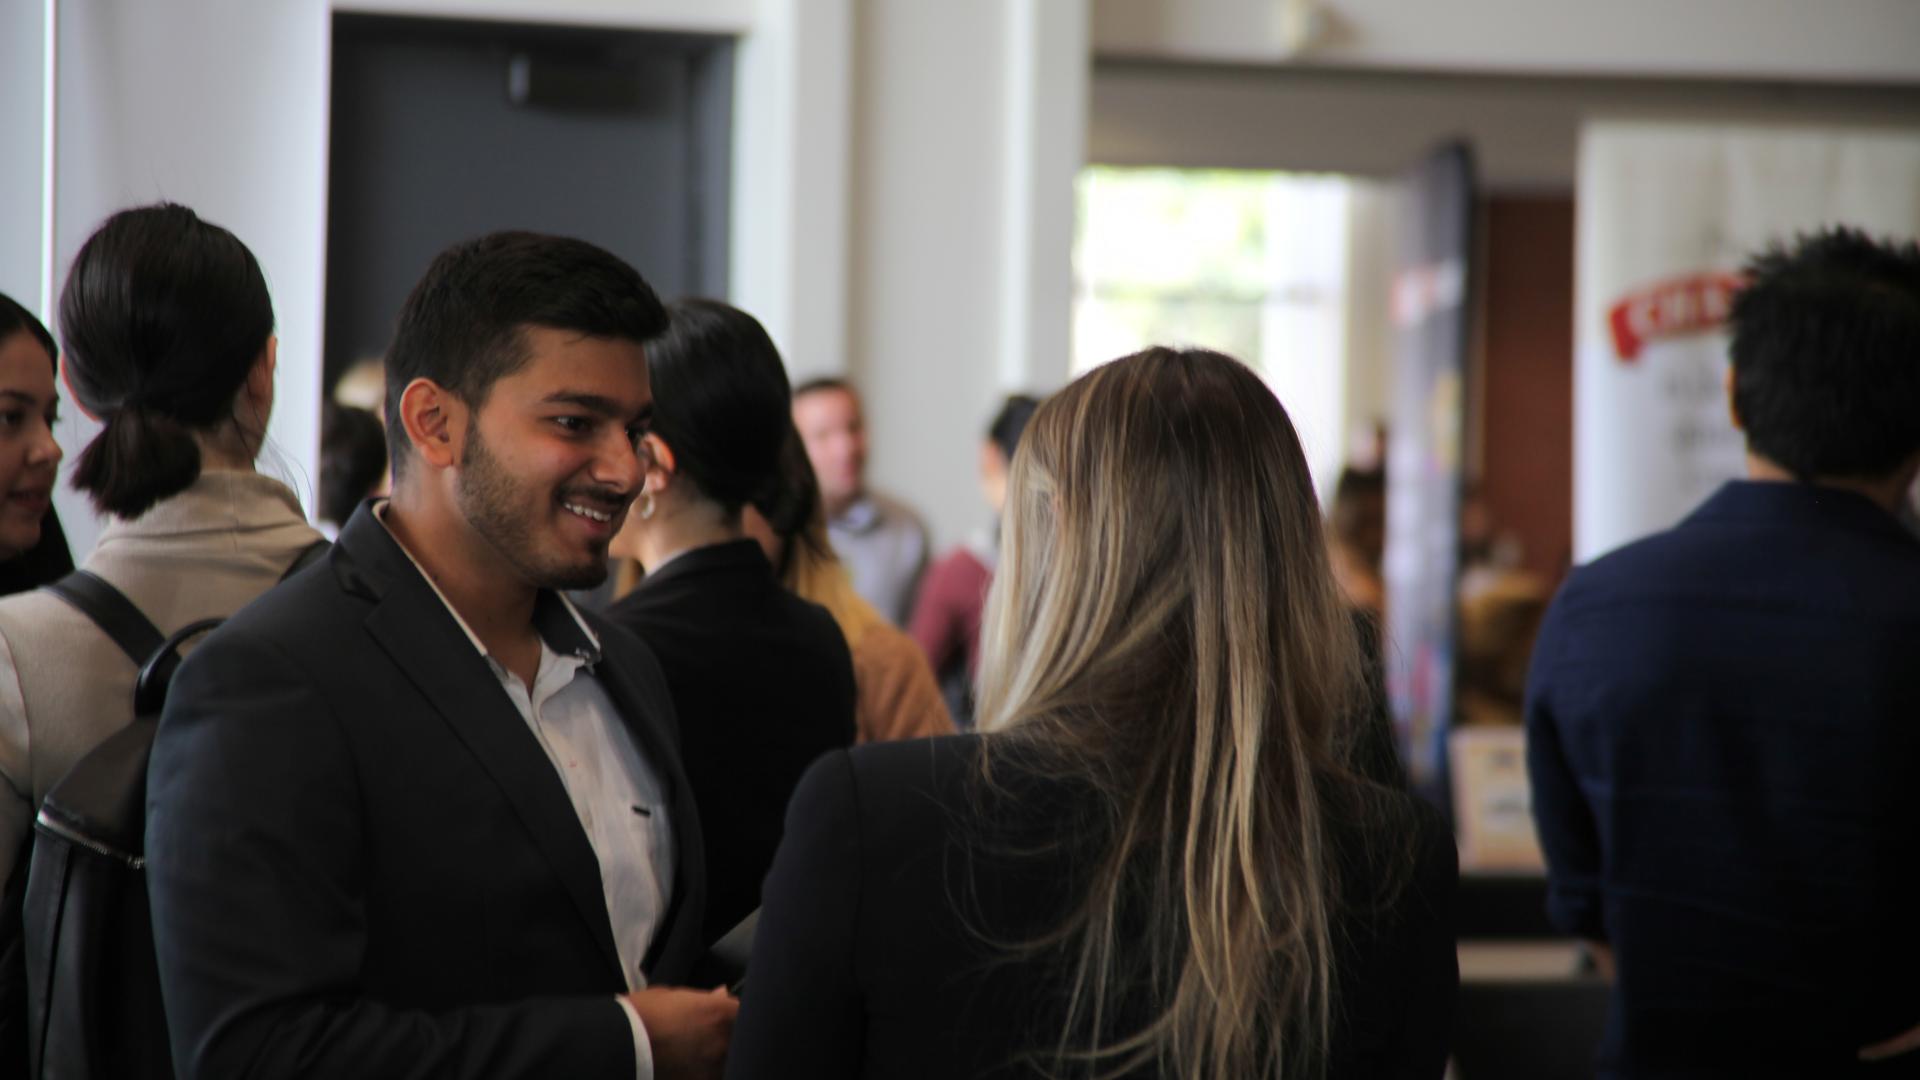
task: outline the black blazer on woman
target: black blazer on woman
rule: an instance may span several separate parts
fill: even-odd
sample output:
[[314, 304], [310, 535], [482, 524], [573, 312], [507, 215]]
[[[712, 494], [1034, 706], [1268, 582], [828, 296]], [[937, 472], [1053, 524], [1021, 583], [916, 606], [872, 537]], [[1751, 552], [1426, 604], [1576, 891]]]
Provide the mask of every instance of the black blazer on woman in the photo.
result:
[[709, 939], [717, 939], [760, 905], [761, 883], [780, 841], [784, 809], [807, 766], [824, 752], [853, 744], [855, 690], [849, 649], [831, 614], [781, 588], [756, 541], [742, 540], [696, 549], [670, 560], [606, 613], [612, 621], [634, 632], [651, 647], [666, 676], [682, 735], [682, 756], [704, 831], [708, 889], [704, 924]]
[[[1064, 1021], [1068, 970], [1058, 954], [1029, 953], [1012, 958], [994, 942], [1028, 941], [1057, 926], [1083, 891], [1090, 867], [1072, 854], [1072, 838], [1089, 833], [1097, 803], [1069, 780], [997, 765], [991, 790], [975, 783], [983, 736], [964, 735], [894, 744], [872, 744], [826, 757], [807, 772], [789, 812], [785, 839], [767, 880], [762, 915], [727, 1064], [729, 1080], [783, 1077], [1027, 1077], [1036, 1073], [1019, 1059], [1022, 1052], [1052, 1050]], [[1362, 835], [1329, 803], [1348, 905], [1333, 927], [1336, 952], [1335, 1028], [1327, 1077], [1440, 1078], [1444, 1067], [1458, 978], [1452, 922], [1455, 850], [1437, 815], [1408, 796], [1368, 785], [1369, 797], [1389, 808], [1381, 823]], [[1137, 993], [1124, 1006], [1120, 1024], [1129, 1031], [1153, 1015], [1155, 1001]], [[1399, 857], [1404, 867], [1398, 888], [1383, 891], [1381, 871]], [[1147, 981], [1123, 968], [1112, 982], [1145, 987]], [[1123, 929], [1140, 918], [1122, 909]]]

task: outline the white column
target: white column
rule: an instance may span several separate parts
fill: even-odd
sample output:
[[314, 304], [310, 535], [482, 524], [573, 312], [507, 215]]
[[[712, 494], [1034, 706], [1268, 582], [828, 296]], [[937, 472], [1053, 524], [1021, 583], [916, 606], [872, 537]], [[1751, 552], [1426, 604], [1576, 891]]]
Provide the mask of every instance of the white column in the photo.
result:
[[51, 71], [49, 48], [56, 9], [53, 0], [15, 0], [0, 7], [0, 101], [7, 105], [0, 113], [0, 143], [9, 149], [0, 155], [0, 291], [45, 318], [51, 308], [46, 292], [45, 256], [48, 246], [46, 219], [45, 148], [50, 132], [47, 120], [53, 96], [47, 92]]
[[1006, 0], [1006, 92], [1003, 105], [1007, 136], [1002, 175], [1001, 341], [998, 374], [1002, 390], [1052, 389], [1067, 381], [1071, 365], [1072, 253], [1076, 217], [1075, 182], [1084, 162], [1090, 75], [1090, 0]]
[[937, 547], [955, 543], [988, 517], [976, 485], [977, 448], [998, 398], [1010, 389], [1054, 390], [1069, 372], [1073, 198], [1084, 128], [1085, 85], [1090, 67], [1084, 0], [996, 0], [936, 5], [917, 0], [865, 0], [859, 5], [850, 310], [851, 371], [867, 397], [874, 486], [904, 498], [927, 516]]
[[737, 54], [730, 270], [732, 302], [756, 315], [779, 346], [796, 381], [814, 375], [845, 370], [847, 362], [847, 307], [852, 136], [853, 0], [768, 0], [753, 28], [741, 39]]

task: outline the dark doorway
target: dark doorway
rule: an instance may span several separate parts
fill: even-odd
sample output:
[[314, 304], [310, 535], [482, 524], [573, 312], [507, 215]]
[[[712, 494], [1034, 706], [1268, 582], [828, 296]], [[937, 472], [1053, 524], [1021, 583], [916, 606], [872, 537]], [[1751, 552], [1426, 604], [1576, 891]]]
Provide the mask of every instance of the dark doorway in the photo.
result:
[[353, 362], [385, 351], [401, 303], [434, 255], [454, 242], [499, 229], [525, 229], [587, 238], [634, 264], [662, 296], [725, 295], [732, 59], [732, 38], [341, 14], [334, 17], [325, 352], [327, 387]]

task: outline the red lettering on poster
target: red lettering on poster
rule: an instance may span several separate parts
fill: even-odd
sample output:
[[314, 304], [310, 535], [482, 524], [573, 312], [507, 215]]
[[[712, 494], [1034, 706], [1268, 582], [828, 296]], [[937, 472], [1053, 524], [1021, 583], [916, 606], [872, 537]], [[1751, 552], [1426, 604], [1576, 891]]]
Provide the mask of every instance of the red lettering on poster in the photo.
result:
[[1622, 297], [1610, 310], [1608, 320], [1616, 354], [1623, 363], [1635, 362], [1646, 345], [1653, 341], [1707, 332], [1725, 324], [1733, 296], [1746, 283], [1742, 275], [1721, 271], [1710, 271], [1664, 281]]

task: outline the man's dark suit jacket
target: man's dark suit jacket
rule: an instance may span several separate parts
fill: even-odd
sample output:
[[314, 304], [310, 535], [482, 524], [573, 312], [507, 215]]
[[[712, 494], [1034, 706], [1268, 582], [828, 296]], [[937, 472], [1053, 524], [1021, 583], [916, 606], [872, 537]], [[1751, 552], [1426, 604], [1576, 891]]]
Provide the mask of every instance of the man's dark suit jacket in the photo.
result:
[[[1056, 929], [1086, 889], [1092, 862], [1073, 842], [1101, 832], [1099, 803], [1058, 771], [997, 762], [991, 788], [976, 783], [983, 740], [1008, 736], [963, 735], [865, 746], [829, 755], [810, 768], [792, 802], [783, 842], [771, 873], [726, 1071], [730, 1080], [802, 1077], [1026, 1078], [1039, 1076], [1020, 1055], [1051, 1052], [1064, 1025], [1068, 962], [1056, 950], [1014, 955], [1006, 948]], [[1342, 790], [1372, 801], [1369, 829], [1356, 828], [1351, 798], [1324, 803], [1347, 900], [1332, 926], [1336, 955], [1335, 1028], [1326, 1076], [1331, 1080], [1438, 1080], [1444, 1071], [1458, 980], [1452, 917], [1456, 872], [1454, 845], [1436, 813], [1407, 794], [1357, 783]], [[1138, 992], [1125, 1002], [1116, 1029], [1131, 1032], [1153, 1015], [1159, 1003]], [[1124, 957], [1108, 983], [1142, 988], [1144, 957]], [[1122, 907], [1123, 935], [1143, 917]]]
[[[1879, 507], [1857, 494], [1787, 483], [1737, 482], [1726, 485], [1673, 530], [1630, 545], [1575, 572], [1555, 600], [1539, 637], [1530, 677], [1528, 733], [1535, 813], [1549, 866], [1550, 916], [1566, 932], [1611, 943], [1619, 969], [1599, 1062], [1606, 1076], [1841, 1076], [1855, 1070], [1855, 1050], [1920, 1023], [1920, 544]], [[1920, 1068], [1917, 1054], [1862, 1075], [1911, 1075]]]
[[[597, 859], [555, 768], [485, 660], [367, 504], [354, 514], [328, 557], [242, 610], [198, 647], [176, 675], [149, 765], [147, 856], [157, 953], [177, 1071], [183, 1077], [634, 1077], [632, 1029], [615, 995], [627, 989], [606, 909]], [[671, 702], [651, 654], [623, 631], [595, 621], [604, 656], [594, 671], [668, 793], [677, 849], [672, 896], [647, 961], [654, 982], [682, 979], [702, 950], [698, 913], [704, 901], [698, 816], [677, 758]], [[536, 618], [550, 642], [572, 622], [557, 598], [544, 593]]]
[[637, 634], [657, 656], [671, 693], [680, 727], [683, 761], [700, 814], [706, 849], [708, 900], [702, 925], [716, 939], [759, 906], [761, 885], [779, 841], [786, 804], [806, 767], [823, 753], [850, 745], [855, 739], [855, 691], [850, 650], [829, 612], [784, 590], [755, 540], [742, 540], [691, 550], [669, 561], [606, 613], [611, 620]]

